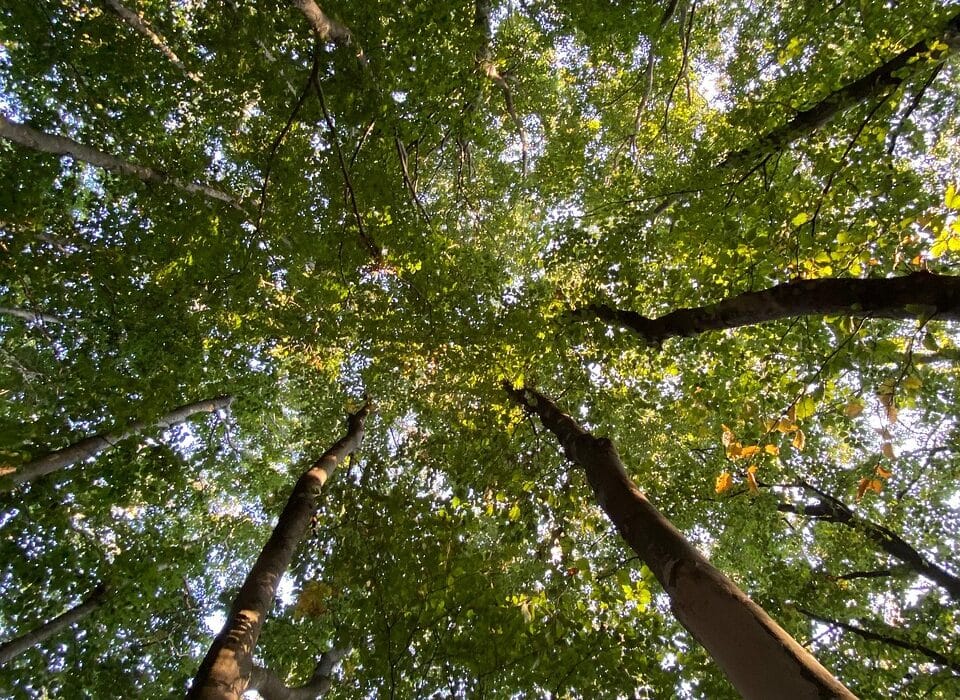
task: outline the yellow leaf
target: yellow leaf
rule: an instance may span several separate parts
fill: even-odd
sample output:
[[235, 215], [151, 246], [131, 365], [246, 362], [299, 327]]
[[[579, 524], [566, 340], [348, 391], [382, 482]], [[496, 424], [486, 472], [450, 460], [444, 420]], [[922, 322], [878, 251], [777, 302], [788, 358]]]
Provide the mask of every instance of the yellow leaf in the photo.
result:
[[893, 445], [889, 442], [884, 442], [882, 446], [882, 454], [889, 459], [895, 459], [896, 456]]
[[777, 430], [782, 433], [790, 433], [796, 431], [798, 428], [794, 422], [786, 418], [781, 418], [777, 425]]
[[791, 424], [795, 424], [797, 417], [796, 404], [794, 404], [789, 407], [787, 414], [787, 418]]
[[792, 443], [793, 447], [799, 450], [803, 450], [805, 443], [805, 437], [803, 431], [798, 429], [793, 439]]
[[775, 445], [771, 444], [764, 445], [764, 450], [768, 455], [775, 456], [779, 455], [779, 447]]
[[738, 442], [734, 442], [726, 446], [726, 456], [731, 459], [739, 459], [742, 455], [742, 445]]
[[755, 445], [743, 447], [740, 452], [740, 456], [743, 458], [749, 458], [759, 453], [760, 451], [760, 447]]
[[763, 422], [764, 432], [770, 432], [775, 429], [778, 423], [777, 421], [770, 419], [764, 419]]
[[844, 411], [845, 415], [852, 418], [859, 415], [863, 412], [864, 408], [864, 404], [859, 401], [852, 401], [846, 405]]
[[734, 443], [735, 435], [731, 429], [725, 425], [721, 424], [722, 430], [723, 430], [722, 437], [722, 442], [723, 446], [727, 447]]
[[716, 493], [719, 494], [724, 493], [732, 487], [733, 483], [732, 475], [728, 472], [723, 472], [716, 478], [715, 489]]
[[916, 390], [922, 387], [922, 381], [918, 377], [914, 376], [906, 377], [902, 383], [903, 388], [910, 390]]
[[875, 471], [877, 476], [883, 479], [889, 479], [892, 475], [892, 470], [888, 470], [877, 464]]
[[755, 474], [757, 470], [757, 466], [752, 466], [747, 469], [747, 476], [748, 486], [750, 493], [755, 494], [759, 492], [759, 488], [757, 480]]

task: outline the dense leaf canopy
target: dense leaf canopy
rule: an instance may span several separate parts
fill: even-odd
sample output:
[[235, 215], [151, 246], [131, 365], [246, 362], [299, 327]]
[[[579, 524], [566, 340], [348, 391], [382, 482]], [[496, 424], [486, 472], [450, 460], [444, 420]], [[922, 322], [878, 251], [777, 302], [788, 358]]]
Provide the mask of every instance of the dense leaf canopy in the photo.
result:
[[[960, 265], [958, 6], [924, 0], [878, 3], [510, 0], [320, 3], [335, 29], [319, 35], [295, 2], [6, 0], [0, 9], [0, 460], [4, 474], [88, 436], [112, 433], [109, 450], [0, 495], [0, 639], [16, 638], [107, 587], [97, 610], [0, 667], [0, 693], [16, 697], [164, 697], [183, 693], [301, 470], [342, 434], [345, 416], [369, 395], [376, 404], [362, 447], [326, 487], [311, 533], [298, 551], [256, 650], [256, 661], [292, 686], [306, 683], [323, 651], [348, 648], [328, 697], [733, 697], [735, 692], [691, 636], [678, 625], [650, 571], [624, 546], [552, 436], [511, 401], [502, 383], [536, 385], [594, 432], [613, 439], [636, 482], [680, 529], [851, 689], [864, 697], [956, 697], [960, 692], [960, 597], [951, 589], [960, 525], [957, 327], [920, 307], [892, 319], [852, 313], [795, 316], [651, 343], [586, 309], [598, 304], [651, 318], [799, 280], [889, 278], [924, 269], [950, 276]], [[179, 405], [230, 394], [231, 406], [164, 428], [148, 427]]]

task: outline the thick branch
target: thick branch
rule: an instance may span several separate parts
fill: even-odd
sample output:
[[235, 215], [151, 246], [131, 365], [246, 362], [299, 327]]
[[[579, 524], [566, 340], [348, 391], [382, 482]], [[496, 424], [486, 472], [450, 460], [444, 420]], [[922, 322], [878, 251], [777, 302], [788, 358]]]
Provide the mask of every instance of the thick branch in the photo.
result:
[[305, 685], [297, 687], [287, 687], [273, 671], [256, 666], [251, 670], [250, 681], [247, 690], [256, 690], [264, 700], [315, 700], [325, 695], [329, 690], [332, 684], [333, 673], [336, 667], [349, 650], [331, 649], [321, 655], [310, 679]]
[[4, 643], [0, 645], [0, 665], [5, 664], [18, 655], [43, 642], [90, 614], [104, 603], [107, 590], [106, 585], [101, 583], [79, 604], [22, 636]]
[[[798, 111], [787, 123], [773, 129], [760, 137], [748, 147], [729, 154], [721, 166], [734, 166], [747, 163], [781, 148], [804, 136], [808, 136], [828, 124], [838, 115], [851, 108], [915, 78], [919, 74], [935, 68], [960, 46], [960, 15], [955, 15], [933, 37], [925, 38], [862, 77], [836, 90], [809, 108]], [[936, 50], [931, 50], [930, 46], [934, 40], [946, 45]]]
[[960, 674], [960, 662], [955, 661], [936, 651], [920, 643], [908, 642], [888, 635], [882, 634], [848, 623], [823, 616], [798, 606], [797, 610], [806, 617], [824, 624], [838, 627], [846, 631], [851, 632], [868, 640], [880, 642], [889, 646], [919, 653], [927, 657], [939, 665], [950, 669], [956, 673]]
[[27, 148], [42, 152], [69, 157], [112, 172], [138, 179], [151, 184], [168, 184], [184, 192], [201, 195], [228, 204], [242, 211], [243, 207], [240, 201], [226, 193], [206, 184], [187, 182], [151, 168], [127, 161], [65, 137], [45, 133], [14, 121], [0, 114], [0, 137]]
[[781, 284], [765, 290], [749, 292], [703, 307], [679, 309], [658, 318], [648, 318], [636, 312], [614, 308], [606, 305], [592, 305], [573, 313], [580, 316], [591, 316], [627, 328], [649, 343], [658, 344], [670, 337], [693, 336], [707, 331], [728, 329], [792, 317], [814, 315], [838, 315], [898, 319], [935, 318], [949, 320], [960, 320], [960, 277], [938, 275], [923, 270], [901, 277], [875, 279], [829, 278], [797, 281]]
[[293, 6], [302, 13], [320, 40], [324, 42], [330, 42], [349, 47], [353, 41], [353, 35], [347, 27], [329, 16], [312, 0], [291, 0]]
[[81, 440], [68, 446], [35, 459], [19, 468], [5, 467], [6, 471], [0, 472], [0, 491], [11, 489], [15, 486], [94, 457], [122, 440], [142, 433], [149, 429], [165, 429], [185, 421], [196, 413], [209, 413], [228, 408], [233, 399], [229, 396], [219, 396], [179, 407], [151, 423], [138, 421], [121, 431], [99, 434]]
[[542, 394], [528, 388], [518, 390], [507, 384], [506, 389], [515, 401], [540, 417], [543, 424], [557, 436], [567, 456], [582, 467], [598, 501], [625, 540], [653, 572], [670, 598], [672, 609], [678, 620], [707, 650], [743, 697], [766, 699], [777, 697], [802, 698], [827, 697], [850, 698], [855, 697], [729, 579], [709, 563], [649, 501], [630, 479], [612, 442], [604, 438], [595, 438]]
[[845, 505], [837, 499], [818, 491], [819, 499], [816, 503], [808, 504], [777, 503], [777, 509], [781, 512], [790, 512], [844, 525], [860, 532], [886, 553], [899, 561], [913, 572], [928, 579], [941, 587], [956, 601], [960, 602], [960, 578], [928, 559], [900, 536], [888, 528], [857, 516]]
[[105, 4], [122, 20], [136, 31], [151, 41], [154, 46], [179, 70], [187, 77], [196, 82], [200, 82], [200, 76], [190, 71], [176, 54], [168, 45], [162, 36], [153, 30], [145, 19], [135, 12], [122, 5], [118, 0], [104, 0]]
[[363, 438], [365, 421], [372, 408], [368, 401], [358, 412], [350, 416], [347, 434], [325, 452], [299, 479], [267, 543], [263, 548], [234, 601], [227, 622], [212, 644], [195, 677], [188, 697], [206, 700], [239, 700], [249, 685], [253, 668], [253, 652], [267, 614], [272, 607], [278, 583], [289, 565], [296, 548], [308, 530], [322, 487], [334, 472], [338, 464], [358, 448]]
[[0, 315], [7, 315], [23, 319], [29, 321], [37, 321], [45, 323], [57, 324], [61, 324], [65, 323], [64, 319], [56, 316], [26, 309], [4, 307], [0, 307]]

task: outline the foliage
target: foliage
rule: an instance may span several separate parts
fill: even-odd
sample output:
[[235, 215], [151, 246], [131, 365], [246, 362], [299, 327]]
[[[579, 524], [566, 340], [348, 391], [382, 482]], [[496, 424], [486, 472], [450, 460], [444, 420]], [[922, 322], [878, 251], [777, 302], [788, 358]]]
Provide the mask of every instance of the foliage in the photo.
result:
[[[212, 636], [208, 622], [224, 613], [299, 473], [341, 433], [343, 417], [365, 391], [378, 403], [363, 449], [326, 489], [312, 538], [302, 545], [258, 646], [257, 659], [294, 685], [305, 683], [322, 651], [352, 645], [330, 697], [731, 697], [733, 690], [673, 618], [649, 571], [632, 559], [551, 437], [525, 419], [500, 388], [504, 379], [536, 385], [617, 446], [634, 479], [689, 537], [862, 697], [956, 697], [958, 675], [930, 659], [808, 618], [801, 609], [951, 654], [958, 642], [958, 604], [925, 578], [900, 567], [858, 530], [777, 510], [778, 503], [806, 503], [801, 480], [847, 504], [860, 517], [885, 525], [949, 571], [960, 531], [957, 333], [945, 322], [806, 317], [644, 346], [620, 329], [575, 318], [569, 310], [597, 301], [652, 317], [799, 278], [893, 276], [924, 266], [949, 275], [960, 263], [957, 64], [924, 59], [899, 88], [848, 105], [825, 126], [749, 163], [721, 166], [725, 158], [923, 38], [940, 41], [952, 8], [921, 0], [890, 4], [786, 2], [579, 3], [560, 1], [494, 3], [491, 38], [474, 26], [475, 5], [431, 0], [321, 4], [352, 31], [354, 46], [316, 45], [306, 20], [285, 2], [129, 2], [201, 80], [193, 81], [147, 40], [97, 3], [12, 0], [0, 8], [0, 114], [188, 181], [211, 183], [243, 200], [245, 210], [0, 141], [0, 307], [52, 315], [61, 322], [0, 314], [0, 462], [16, 465], [85, 436], [156, 418], [177, 405], [224, 393], [236, 395], [231, 411], [123, 443], [97, 458], [6, 494], [0, 519], [0, 634], [12, 638], [77, 603], [101, 580], [114, 590], [106, 607], [0, 670], [0, 688], [11, 697], [161, 697], [183, 692]], [[476, 65], [487, 42], [530, 142], [524, 174], [520, 138], [501, 91]], [[890, 569], [891, 575], [844, 579], [850, 573]], [[323, 103], [308, 81], [315, 58]]]

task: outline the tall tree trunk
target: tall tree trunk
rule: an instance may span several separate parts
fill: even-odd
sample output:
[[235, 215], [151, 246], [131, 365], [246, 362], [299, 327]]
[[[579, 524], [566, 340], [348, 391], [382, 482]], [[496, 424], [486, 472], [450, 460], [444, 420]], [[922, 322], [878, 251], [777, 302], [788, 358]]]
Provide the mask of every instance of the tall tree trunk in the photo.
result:
[[896, 533], [884, 526], [858, 517], [844, 504], [834, 497], [804, 484], [805, 490], [815, 492], [819, 498], [818, 503], [797, 504], [782, 502], [777, 505], [777, 510], [806, 516], [819, 520], [841, 524], [860, 532], [886, 553], [899, 561], [916, 574], [924, 577], [942, 587], [954, 601], [960, 603], [960, 578], [930, 560]]
[[9, 490], [18, 485], [72, 465], [95, 456], [124, 439], [140, 434], [149, 429], [165, 429], [185, 421], [193, 415], [199, 413], [209, 413], [228, 408], [233, 399], [233, 396], [219, 396], [179, 407], [151, 423], [135, 422], [124, 430], [111, 433], [98, 434], [81, 440], [68, 446], [40, 457], [20, 467], [5, 467], [5, 471], [0, 471], [0, 491]]
[[5, 664], [18, 655], [52, 637], [64, 629], [70, 626], [99, 608], [104, 603], [107, 590], [106, 586], [101, 583], [79, 604], [26, 634], [10, 641], [0, 644], [0, 665]]
[[[932, 70], [960, 47], [960, 13], [949, 19], [945, 26], [931, 36], [923, 39], [870, 72], [834, 91], [810, 107], [796, 112], [792, 119], [760, 136], [748, 147], [731, 153], [723, 161], [722, 166], [734, 166], [743, 164], [784, 147], [803, 136], [807, 136], [825, 126], [838, 115], [849, 109]], [[930, 48], [932, 41], [937, 41], [941, 46], [934, 50]]]
[[517, 390], [507, 384], [506, 389], [517, 403], [539, 416], [544, 425], [557, 436], [567, 457], [582, 467], [598, 501], [625, 540], [652, 571], [670, 598], [672, 609], [677, 619], [707, 650], [742, 696], [749, 699], [766, 700], [773, 698], [851, 698], [855, 697], [739, 588], [706, 560], [648, 500], [630, 479], [612, 442], [605, 438], [595, 438], [539, 392], [528, 388]]
[[841, 314], [862, 317], [909, 319], [933, 317], [944, 320], [960, 320], [960, 277], [938, 275], [923, 270], [905, 276], [879, 279], [830, 278], [794, 281], [756, 292], [749, 292], [702, 307], [679, 309], [658, 318], [648, 318], [636, 312], [614, 308], [606, 305], [592, 305], [574, 312], [579, 316], [591, 316], [625, 327], [649, 343], [658, 344], [671, 337], [696, 335], [706, 331], [728, 329], [796, 316]]
[[136, 178], [150, 184], [168, 184], [184, 192], [201, 195], [230, 205], [243, 211], [243, 206], [240, 201], [226, 193], [206, 184], [189, 182], [169, 176], [163, 172], [125, 160], [80, 143], [69, 138], [42, 132], [12, 120], [0, 113], [0, 137], [27, 148], [46, 153], [70, 156], [78, 160], [109, 171]]
[[177, 55], [169, 46], [161, 35], [154, 31], [146, 20], [134, 11], [126, 7], [117, 0], [104, 0], [105, 4], [124, 22], [146, 38], [179, 70], [187, 77], [196, 82], [200, 82], [200, 77], [189, 70]]
[[215, 639], [195, 676], [188, 697], [206, 700], [239, 700], [249, 685], [253, 668], [253, 651], [267, 614], [272, 607], [278, 583], [288, 567], [296, 548], [307, 531], [322, 487], [334, 472], [338, 464], [358, 448], [363, 438], [365, 421], [371, 409], [369, 400], [358, 412], [350, 416], [346, 435], [325, 452], [299, 479], [268, 541], [262, 550], [235, 599], [225, 626]]
[[247, 690], [256, 690], [264, 700], [316, 700], [328, 692], [332, 684], [333, 671], [349, 650], [332, 649], [323, 653], [316, 665], [310, 680], [304, 686], [294, 687], [287, 687], [272, 670], [254, 667], [251, 672], [250, 680]]

